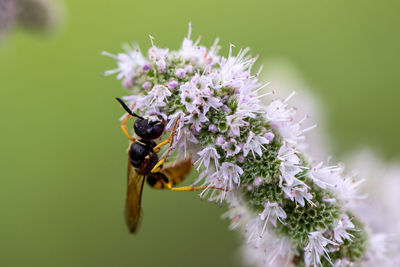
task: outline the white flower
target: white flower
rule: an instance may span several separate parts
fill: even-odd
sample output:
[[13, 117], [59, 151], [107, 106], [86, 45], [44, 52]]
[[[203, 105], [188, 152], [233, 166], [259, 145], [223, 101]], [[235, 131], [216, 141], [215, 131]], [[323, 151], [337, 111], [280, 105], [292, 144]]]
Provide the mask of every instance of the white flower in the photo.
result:
[[[253, 91], [252, 92], [253, 88], [257, 87], [258, 85], [256, 82], [255, 84], [250, 86], [250, 85], [242, 87], [236, 95], [237, 95], [238, 105], [237, 109], [237, 113], [241, 114], [246, 117], [256, 118], [256, 114], [259, 113], [263, 113], [261, 112], [265, 109], [264, 108], [261, 104], [261, 102], [260, 98], [271, 93], [267, 93], [259, 96], [257, 96], [256, 92], [264, 87], [268, 85], [268, 83]], [[247, 79], [250, 80], [254, 80], [252, 79]]]
[[287, 197], [291, 200], [296, 202], [297, 203], [302, 206], [304, 206], [306, 201], [312, 205], [316, 205], [311, 201], [312, 197], [311, 193], [309, 193], [308, 188], [302, 181], [298, 180], [290, 186], [284, 186], [282, 189]]
[[187, 127], [182, 127], [177, 135], [176, 141], [176, 145], [180, 150], [181, 152], [183, 149], [184, 157], [188, 156], [187, 155], [187, 151], [191, 144], [196, 144], [199, 142], [198, 141], [193, 134], [193, 132]]
[[308, 177], [312, 179], [315, 184], [323, 189], [325, 189], [327, 186], [332, 188], [341, 178], [342, 169], [339, 165], [331, 166], [323, 166], [323, 162], [320, 162], [320, 163], [310, 169], [308, 173]]
[[171, 93], [166, 86], [162, 85], [155, 85], [149, 93], [150, 96], [152, 96], [151, 104], [155, 103], [159, 107], [167, 105], [164, 103], [167, 102], [167, 97], [171, 96]]
[[260, 216], [256, 216], [258, 217], [254, 217], [246, 224], [245, 228], [245, 232], [247, 236], [247, 243], [257, 247], [261, 245], [262, 238], [264, 237], [263, 234], [262, 236], [264, 223]]
[[338, 195], [338, 199], [344, 201], [344, 205], [347, 206], [351, 207], [353, 205], [352, 201], [363, 199], [367, 196], [365, 195], [360, 194], [359, 190], [359, 186], [365, 181], [365, 179], [361, 179], [357, 180], [351, 175], [347, 177], [343, 177], [337, 181], [334, 192], [335, 191]]
[[332, 266], [333, 264], [330, 259], [327, 249], [325, 248], [328, 244], [337, 246], [338, 244], [324, 237], [321, 231], [315, 231], [317, 232], [313, 232], [309, 233], [309, 242], [305, 248], [304, 251], [305, 249], [304, 259], [306, 266], [322, 266], [321, 264], [320, 257], [323, 255], [328, 261]]
[[199, 112], [200, 113], [193, 112], [193, 113], [189, 115], [186, 117], [190, 123], [192, 123], [195, 130], [198, 132], [200, 131], [202, 127], [202, 123], [208, 121], [208, 119], [204, 114]]
[[282, 220], [286, 219], [287, 216], [284, 210], [276, 203], [272, 203], [268, 201], [264, 204], [264, 209], [262, 213], [260, 215], [261, 220], [264, 221], [264, 225], [261, 233], [261, 237], [263, 235], [268, 222], [272, 222], [271, 223], [275, 228], [277, 220], [284, 224]]
[[238, 145], [237, 141], [235, 139], [231, 138], [230, 139], [224, 142], [221, 146], [227, 153], [226, 155], [227, 157], [231, 157], [239, 153], [241, 149]]
[[281, 160], [280, 167], [280, 173], [281, 171], [280, 180], [280, 186], [284, 185], [283, 184], [283, 180], [285, 182], [287, 186], [289, 186], [293, 185], [295, 181], [299, 181], [296, 177], [296, 175], [300, 173], [302, 170], [301, 166], [301, 162], [295, 150], [286, 145], [282, 145], [278, 153], [278, 159]]
[[200, 157], [195, 163], [195, 164], [199, 163], [197, 170], [199, 170], [202, 165], [204, 165], [205, 166], [207, 171], [208, 171], [210, 159], [213, 159], [214, 161], [214, 165], [216, 168], [217, 171], [219, 165], [218, 160], [220, 157], [215, 148], [211, 146], [209, 146], [197, 153]]
[[266, 138], [262, 136], [256, 136], [251, 130], [250, 132], [246, 142], [243, 147], [243, 153], [245, 157], [246, 157], [249, 152], [251, 151], [254, 158], [255, 158], [255, 153], [260, 156], [262, 155], [262, 150], [261, 148], [265, 149], [266, 148], [262, 145], [265, 144], [269, 144], [270, 141]]
[[338, 220], [334, 223], [333, 231], [335, 240], [340, 243], [344, 240], [341, 239], [343, 239], [352, 240], [350, 239], [354, 236], [346, 231], [350, 230], [354, 230], [354, 225], [350, 220], [346, 214], [342, 214]]
[[[216, 201], [221, 203], [225, 198], [227, 194], [232, 193], [233, 189], [240, 184], [240, 175], [243, 174], [243, 170], [238, 166], [234, 164], [227, 162], [223, 162], [219, 170], [209, 175], [207, 171], [203, 172], [202, 177], [203, 175], [206, 177], [205, 184], [208, 184], [208, 186], [201, 194], [202, 197], [210, 191], [212, 192], [210, 198]], [[213, 188], [218, 188], [221, 190], [210, 190]], [[200, 176], [196, 183], [202, 178]]]
[[243, 169], [238, 166], [234, 164], [227, 162], [223, 162], [220, 171], [222, 179], [223, 178], [227, 181], [229, 182], [230, 186], [229, 185], [229, 190], [233, 189], [233, 187], [232, 182], [238, 185], [240, 184], [240, 175], [243, 174]]
[[230, 230], [235, 230], [244, 225], [252, 216], [251, 212], [248, 209], [245, 203], [241, 200], [239, 196], [235, 195], [233, 197], [229, 199], [229, 208], [227, 212], [222, 215], [222, 218], [227, 218], [231, 219]]
[[166, 68], [166, 61], [168, 54], [168, 49], [164, 49], [156, 47], [153, 42], [153, 40], [154, 38], [150, 36], [151, 42], [152, 42], [152, 46], [149, 50], [148, 53], [149, 59], [153, 61], [156, 64], [159, 71], [164, 72]]
[[279, 100], [281, 99], [273, 100], [268, 106], [266, 110], [266, 118], [274, 124], [282, 122], [286, 122], [291, 120], [291, 117], [295, 115], [295, 111], [293, 108], [289, 108], [287, 103], [291, 97], [296, 93], [292, 92], [284, 101]]
[[233, 135], [239, 137], [240, 137], [240, 127], [247, 126], [250, 124], [242, 119], [244, 119], [244, 118], [242, 114], [241, 114], [235, 113], [237, 114], [230, 115], [225, 118], [227, 118], [227, 122]]
[[206, 114], [210, 108], [212, 108], [217, 109], [223, 105], [221, 99], [214, 97], [212, 92], [211, 89], [207, 88], [205, 88], [205, 89], [201, 91], [201, 95], [202, 99], [201, 104], [203, 108], [203, 113]]
[[249, 50], [248, 48], [242, 49], [238, 52], [237, 56], [232, 56], [232, 50], [233, 46], [231, 43], [230, 47], [229, 54], [228, 58], [222, 58], [220, 62], [220, 66], [221, 68], [219, 73], [220, 77], [220, 81], [223, 86], [230, 86], [234, 88], [240, 88], [244, 84], [244, 80], [250, 76], [250, 70], [249, 72], [250, 67], [254, 64], [255, 60], [256, 59], [245, 56]]
[[[195, 183], [199, 182], [199, 181], [205, 177], [205, 181], [204, 184], [207, 184], [207, 188], [200, 194], [200, 197], [205, 197], [208, 193], [212, 193], [208, 196], [210, 201], [214, 200], [217, 204], [219, 202], [220, 205], [222, 205], [222, 201], [226, 198], [226, 196], [232, 193], [232, 189], [234, 188], [234, 185], [230, 179], [226, 179], [224, 176], [223, 178], [220, 171], [213, 172], [215, 173], [210, 174], [206, 171], [204, 171], [199, 177], [199, 178]], [[214, 188], [219, 188], [217, 189]]]
[[[386, 233], [375, 233], [371, 235], [370, 240], [370, 248], [369, 248], [367, 253], [366, 254], [366, 260], [372, 263], [370, 264], [365, 264], [371, 266], [377, 266], [385, 262], [387, 263], [387, 266], [397, 266], [395, 265], [388, 265], [393, 262], [390, 262], [387, 258], [389, 246], [390, 242], [389, 237]], [[398, 257], [398, 250], [393, 253]]]
[[288, 264], [291, 260], [292, 256], [291, 249], [292, 251], [290, 239], [283, 237], [279, 237], [274, 234], [270, 232], [265, 234], [262, 238], [258, 238], [256, 245], [252, 243], [244, 245], [244, 255], [247, 263], [252, 266], [266, 267], [270, 267], [293, 266], [292, 264]]
[[132, 49], [129, 45], [125, 44], [124, 49], [127, 53], [119, 53], [116, 55], [111, 54], [107, 52], [103, 51], [102, 54], [113, 58], [117, 61], [118, 66], [119, 67], [113, 70], [109, 70], [104, 72], [105, 75], [110, 75], [118, 72], [117, 79], [121, 79], [123, 78], [128, 79], [132, 79], [141, 69], [147, 62], [143, 56], [138, 46], [134, 43]]
[[301, 129], [301, 125], [307, 117], [304, 118], [298, 122], [294, 122], [291, 120], [284, 122], [279, 123], [276, 128], [279, 130], [282, 136], [286, 142], [292, 145], [298, 145], [302, 143], [305, 139], [304, 133], [305, 133], [317, 127], [317, 125], [313, 125], [304, 129]]
[[180, 86], [181, 93], [180, 97], [181, 99], [181, 103], [185, 105], [187, 112], [191, 113], [196, 112], [196, 113], [200, 113], [198, 106], [201, 102], [201, 98], [200, 100], [201, 95], [199, 91], [194, 85], [193, 83], [188, 82]]
[[138, 95], [130, 95], [132, 96], [128, 96], [122, 97], [122, 99], [128, 102], [128, 106], [130, 107], [134, 107], [131, 109], [134, 111], [141, 111], [143, 110], [150, 105], [151, 97], [152, 96], [146, 95], [148, 96]]
[[191, 40], [191, 35], [192, 25], [193, 24], [189, 23], [189, 29], [187, 37], [183, 41], [180, 49], [177, 53], [182, 59], [189, 60], [191, 64], [196, 64], [202, 66], [212, 66], [219, 61], [219, 56], [217, 55], [218, 49], [217, 44], [218, 38], [212, 47], [207, 51], [207, 48], [199, 45], [200, 38], [195, 41]]

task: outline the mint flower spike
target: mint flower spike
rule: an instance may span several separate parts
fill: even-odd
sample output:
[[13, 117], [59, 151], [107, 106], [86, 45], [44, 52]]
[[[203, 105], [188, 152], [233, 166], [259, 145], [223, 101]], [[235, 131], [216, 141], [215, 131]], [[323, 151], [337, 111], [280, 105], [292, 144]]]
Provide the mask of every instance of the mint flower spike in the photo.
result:
[[255, 74], [251, 73], [256, 59], [248, 54], [249, 48], [241, 49], [234, 55], [235, 47], [231, 43], [227, 57], [219, 55], [218, 38], [211, 48], [200, 45], [200, 39], [194, 42], [191, 38], [192, 25], [190, 23], [188, 35], [178, 50], [157, 47], [151, 36], [151, 46], [145, 58], [138, 48], [114, 55], [103, 53], [115, 59], [118, 67], [106, 74], [115, 73], [129, 93], [124, 99], [142, 116], [157, 113], [167, 119], [166, 131], [170, 131], [176, 121], [175, 137], [170, 149], [178, 151], [177, 156], [191, 156], [199, 174], [196, 183], [207, 187], [200, 195], [221, 204], [225, 201], [230, 205], [228, 211], [224, 216], [232, 220], [231, 229], [242, 232], [247, 261], [258, 266], [348, 266], [345, 264], [365, 264], [369, 259], [366, 254], [371, 242], [365, 226], [352, 210], [363, 197], [358, 192], [358, 187], [363, 180], [345, 173], [341, 165], [314, 164], [312, 159], [302, 152], [305, 142], [305, 134], [317, 126], [303, 127], [306, 116], [299, 120], [295, 119], [296, 109], [289, 104], [296, 93], [289, 94], [285, 99], [276, 98], [274, 91], [268, 92], [274, 99], [264, 106], [257, 92], [269, 85], [258, 82], [259, 71]]

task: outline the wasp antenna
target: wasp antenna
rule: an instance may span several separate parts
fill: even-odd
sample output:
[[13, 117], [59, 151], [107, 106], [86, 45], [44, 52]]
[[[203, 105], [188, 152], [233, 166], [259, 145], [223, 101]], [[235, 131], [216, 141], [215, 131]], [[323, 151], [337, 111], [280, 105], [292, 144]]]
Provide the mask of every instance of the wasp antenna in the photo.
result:
[[135, 113], [127, 106], [123, 100], [117, 97], [116, 98], [116, 99], [121, 105], [128, 113], [129, 114], [132, 116], [136, 117], [140, 119], [143, 119], [144, 121], [144, 118], [140, 116]]

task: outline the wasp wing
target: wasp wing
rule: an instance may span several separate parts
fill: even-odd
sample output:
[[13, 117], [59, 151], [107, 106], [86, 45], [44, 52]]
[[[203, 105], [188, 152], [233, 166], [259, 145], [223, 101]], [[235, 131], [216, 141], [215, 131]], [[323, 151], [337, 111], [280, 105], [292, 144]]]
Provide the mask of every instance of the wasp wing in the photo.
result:
[[125, 206], [125, 217], [127, 225], [129, 229], [130, 233], [135, 233], [138, 227], [140, 221], [141, 209], [141, 201], [145, 175], [139, 175], [129, 161], [128, 163], [127, 187], [127, 196]]
[[189, 157], [184, 159], [173, 162], [167, 165], [158, 172], [160, 172], [164, 174], [169, 180], [172, 186], [178, 185], [180, 183], [187, 177], [190, 172], [192, 168], [192, 164], [191, 157]]

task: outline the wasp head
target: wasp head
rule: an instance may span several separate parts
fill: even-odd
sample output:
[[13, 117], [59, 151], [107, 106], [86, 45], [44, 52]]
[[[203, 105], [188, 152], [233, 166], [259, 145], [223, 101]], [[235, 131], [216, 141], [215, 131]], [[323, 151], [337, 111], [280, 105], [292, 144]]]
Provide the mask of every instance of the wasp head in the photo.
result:
[[143, 139], [147, 140], [151, 140], [159, 138], [162, 134], [164, 130], [165, 126], [165, 122], [163, 117], [159, 114], [149, 116], [145, 118], [138, 115], [131, 110], [120, 98], [116, 98], [123, 108], [132, 116], [137, 118], [134, 124], [134, 130], [137, 135]]
[[144, 139], [151, 140], [153, 140], [159, 138], [163, 133], [165, 127], [165, 123], [163, 117], [162, 119], [161, 115], [158, 115], [154, 116], [150, 116], [146, 118], [139, 118], [135, 121], [134, 126], [135, 133], [140, 137]]

